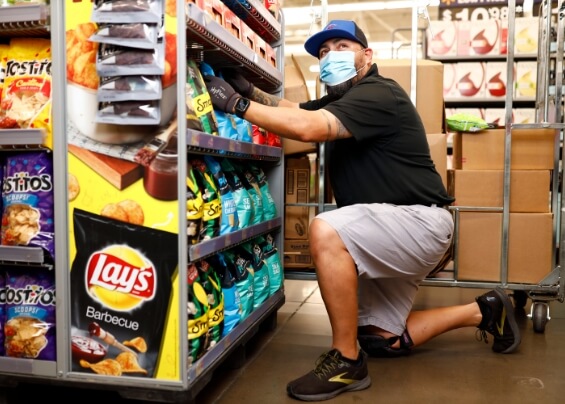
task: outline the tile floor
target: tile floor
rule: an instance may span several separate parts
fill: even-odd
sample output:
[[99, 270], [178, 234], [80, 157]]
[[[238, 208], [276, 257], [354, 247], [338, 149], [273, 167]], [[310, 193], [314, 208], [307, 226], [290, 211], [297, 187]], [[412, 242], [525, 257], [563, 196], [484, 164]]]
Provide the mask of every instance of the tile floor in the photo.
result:
[[[456, 330], [438, 337], [416, 350], [408, 357], [392, 359], [370, 359], [369, 364], [372, 386], [367, 390], [343, 394], [327, 403], [381, 403], [410, 404], [414, 403], [467, 404], [496, 402], [505, 403], [535, 403], [556, 404], [565, 402], [565, 305], [557, 300], [550, 302], [550, 319], [543, 333], [534, 333], [532, 321], [528, 317], [530, 301], [524, 309], [516, 310], [522, 332], [522, 343], [518, 352], [508, 355], [495, 354], [482, 342], [475, 341], [475, 328]], [[260, 330], [245, 346], [246, 360], [243, 366], [238, 368], [218, 368], [210, 381], [194, 400], [195, 404], [269, 404], [298, 403], [286, 395], [286, 383], [310, 370], [319, 354], [328, 348], [331, 341], [330, 325], [315, 280], [285, 280], [285, 303], [277, 313], [277, 327], [271, 331]], [[457, 287], [424, 286], [420, 290], [415, 304], [418, 309], [470, 302], [486, 290]], [[59, 386], [41, 390], [54, 397], [75, 399], [87, 397], [102, 399], [109, 403], [133, 403], [138, 401], [122, 399], [116, 392], [93, 392]], [[5, 390], [5, 403], [25, 403], [24, 394], [29, 394], [29, 386]]]

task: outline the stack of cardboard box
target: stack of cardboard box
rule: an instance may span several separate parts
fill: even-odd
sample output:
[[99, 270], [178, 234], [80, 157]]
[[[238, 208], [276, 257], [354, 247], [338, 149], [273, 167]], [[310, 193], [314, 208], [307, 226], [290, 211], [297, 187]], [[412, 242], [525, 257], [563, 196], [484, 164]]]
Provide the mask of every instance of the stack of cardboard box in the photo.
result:
[[312, 268], [313, 264], [309, 249], [308, 233], [310, 220], [314, 215], [314, 208], [307, 206], [291, 206], [294, 204], [306, 204], [311, 202], [311, 195], [316, 193], [310, 191], [314, 187], [311, 166], [312, 162], [308, 156], [304, 155], [285, 159], [285, 166], [286, 170], [285, 177], [285, 192], [284, 251], [284, 265], [285, 269], [298, 268]]
[[[518, 283], [537, 284], [550, 272], [555, 248], [553, 244], [553, 214], [551, 210], [551, 180], [555, 162], [554, 152], [558, 133], [551, 129], [525, 129], [513, 130], [508, 140], [505, 128], [471, 133], [456, 133], [453, 139], [453, 161], [454, 169], [449, 171], [449, 191], [456, 199], [454, 206], [460, 207], [458, 218], [459, 230], [457, 242], [457, 280], [491, 281], [496, 282], [506, 281], [501, 276], [503, 220], [504, 185], [505, 145], [509, 139], [510, 160], [508, 199], [509, 203], [508, 244], [507, 258], [508, 268], [508, 283]], [[474, 206], [482, 209], [473, 210]]]

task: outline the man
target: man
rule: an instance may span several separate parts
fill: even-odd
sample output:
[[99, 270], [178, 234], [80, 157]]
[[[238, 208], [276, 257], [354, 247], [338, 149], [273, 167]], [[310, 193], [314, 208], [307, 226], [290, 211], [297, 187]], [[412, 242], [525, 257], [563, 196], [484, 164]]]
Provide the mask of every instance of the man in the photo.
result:
[[338, 209], [318, 214], [310, 225], [310, 248], [322, 297], [332, 326], [332, 348], [318, 359], [315, 369], [288, 384], [287, 391], [290, 396], [305, 401], [327, 400], [344, 392], [365, 389], [371, 384], [366, 357], [399, 356], [408, 354], [411, 349], [446, 331], [467, 326], [476, 326], [485, 340], [487, 331], [494, 336], [493, 351], [509, 354], [519, 346], [520, 336], [511, 301], [503, 290], [496, 289], [476, 298], [476, 302], [460, 306], [410, 312], [420, 283], [438, 263], [450, 245], [453, 231], [452, 215], [444, 207], [455, 201], [447, 193], [431, 159], [424, 128], [419, 116], [405, 91], [393, 80], [380, 76], [365, 35], [353, 21], [333, 20], [322, 31], [311, 36], [305, 43], [306, 50], [320, 61], [320, 79], [326, 83], [328, 95], [318, 100], [297, 104], [263, 92], [238, 74], [223, 73], [231, 84], [210, 75], [205, 78], [215, 108], [234, 113], [259, 126], [287, 138], [307, 142], [328, 142], [330, 180]]

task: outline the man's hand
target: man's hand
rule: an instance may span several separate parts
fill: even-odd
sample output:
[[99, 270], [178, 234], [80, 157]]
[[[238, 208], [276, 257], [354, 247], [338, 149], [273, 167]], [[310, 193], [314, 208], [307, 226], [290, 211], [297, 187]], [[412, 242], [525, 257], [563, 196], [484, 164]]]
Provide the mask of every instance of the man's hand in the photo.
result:
[[246, 98], [250, 98], [252, 94], [254, 89], [254, 85], [246, 79], [243, 75], [232, 69], [226, 69], [222, 71], [222, 75], [227, 82], [238, 92]]
[[234, 90], [229, 84], [222, 79], [215, 76], [207, 75], [204, 78], [213, 106], [219, 110], [228, 113], [234, 113], [236, 104], [241, 95]]

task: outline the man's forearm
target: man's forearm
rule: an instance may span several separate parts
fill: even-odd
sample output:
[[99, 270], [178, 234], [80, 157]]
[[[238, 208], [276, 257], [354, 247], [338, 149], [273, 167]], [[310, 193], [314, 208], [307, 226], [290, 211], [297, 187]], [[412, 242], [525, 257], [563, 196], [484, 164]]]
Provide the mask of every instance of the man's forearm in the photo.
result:
[[299, 107], [298, 103], [291, 102], [282, 98], [265, 92], [255, 87], [253, 90], [252, 94], [249, 98], [254, 101], [267, 106], [271, 106], [275, 107], [279, 106], [284, 107], [297, 108]]

